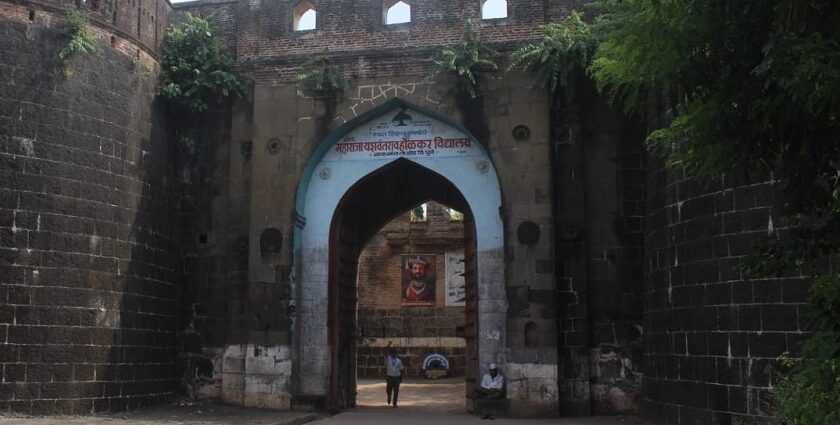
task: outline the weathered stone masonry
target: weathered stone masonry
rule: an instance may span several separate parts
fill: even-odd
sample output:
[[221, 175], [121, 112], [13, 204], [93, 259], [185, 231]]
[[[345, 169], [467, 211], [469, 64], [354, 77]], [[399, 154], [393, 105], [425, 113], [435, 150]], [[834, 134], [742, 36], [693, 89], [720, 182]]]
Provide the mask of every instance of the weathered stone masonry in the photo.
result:
[[745, 281], [738, 271], [739, 260], [750, 253], [753, 246], [776, 232], [771, 183], [761, 180], [749, 182], [733, 177], [704, 185], [688, 178], [678, 170], [668, 172], [657, 161], [648, 167], [650, 212], [646, 247], [644, 377], [645, 415], [655, 423], [694, 423], [727, 424], [737, 420], [743, 423], [765, 423], [771, 413], [766, 396], [779, 371], [775, 359], [785, 351], [795, 353], [805, 334], [803, 308], [809, 281], [796, 275], [778, 279]]
[[[106, 409], [122, 410], [164, 402], [177, 390], [174, 359], [178, 291], [174, 283], [177, 250], [173, 238], [174, 223], [169, 218], [171, 166], [170, 149], [164, 134], [165, 117], [153, 98], [154, 82], [140, 76], [141, 68], [132, 73], [132, 57], [140, 57], [140, 67], [155, 66], [154, 54], [157, 44], [148, 28], [140, 34], [122, 21], [94, 26], [96, 35], [103, 45], [114, 44], [101, 55], [72, 58], [73, 78], [65, 79], [59, 70], [58, 53], [66, 39], [59, 3], [4, 3], [0, 3], [0, 305], [0, 410], [37, 414], [84, 414]], [[156, 2], [140, 2], [141, 8], [155, 7]]]
[[[421, 363], [426, 353], [435, 352], [447, 355], [453, 376], [463, 376], [465, 371], [465, 359], [463, 333], [465, 318], [464, 306], [447, 306], [445, 291], [445, 252], [464, 252], [464, 230], [463, 221], [452, 221], [446, 206], [428, 201], [425, 220], [412, 222], [410, 213], [403, 214], [393, 220], [375, 235], [366, 246], [359, 259], [358, 295], [359, 301], [358, 309], [360, 345], [357, 357], [358, 376], [364, 378], [380, 378], [385, 375], [384, 358], [389, 347], [396, 348], [406, 367], [406, 377], [421, 377]], [[436, 254], [436, 305], [432, 307], [401, 306], [401, 294], [402, 272], [400, 254]]]
[[[215, 218], [206, 233], [208, 240], [241, 240], [248, 248], [248, 283], [243, 286], [245, 302], [235, 308], [228, 301], [226, 329], [231, 329], [229, 341], [247, 334], [267, 344], [288, 344], [286, 337], [265, 336], [264, 328], [281, 332], [291, 330], [265, 321], [277, 309], [266, 308], [254, 290], [289, 286], [294, 213], [291, 209], [296, 180], [313, 147], [333, 128], [398, 95], [425, 108], [458, 117], [451, 84], [429, 84], [423, 80], [429, 69], [430, 47], [405, 49], [425, 37], [439, 37], [429, 47], [460, 36], [464, 15], [454, 21], [439, 14], [396, 28], [387, 29], [378, 24], [382, 12], [377, 2], [356, 5], [352, 14], [338, 16], [349, 6], [336, 1], [319, 8], [319, 26], [323, 29], [307, 34], [290, 34], [279, 20], [267, 19], [290, 5], [282, 2], [258, 7], [240, 3], [235, 6], [236, 41], [226, 40], [223, 44], [236, 45], [237, 64], [254, 80], [253, 105], [247, 105], [232, 115], [231, 145], [218, 149], [216, 172], [229, 173], [229, 186], [216, 191], [218, 200], [205, 213]], [[523, 80], [503, 85], [490, 81], [489, 92], [498, 92], [486, 106], [493, 116], [500, 116], [499, 127], [491, 130], [504, 143], [488, 142], [491, 151], [505, 162], [519, 162], [523, 168], [548, 169], [544, 142], [548, 126], [528, 117], [544, 115], [545, 99]], [[338, 103], [333, 116], [326, 116], [322, 100], [300, 96], [289, 83], [296, 65], [323, 48], [317, 45], [328, 41], [335, 46], [329, 53], [354, 79], [354, 86]], [[519, 334], [528, 322], [539, 323], [539, 329], [550, 337], [540, 339], [541, 348], [535, 347], [516, 360], [522, 364], [544, 363], [551, 369], [540, 377], [518, 374], [519, 389], [512, 392], [514, 398], [528, 399], [528, 379], [534, 379], [532, 394], [544, 394], [550, 404], [557, 385], [554, 315], [548, 311], [512, 327]], [[526, 177], [508, 178], [520, 173], [503, 168], [503, 184], [530, 181], [537, 183], [536, 197], [533, 191], [505, 190], [512, 195], [505, 205], [505, 214], [517, 222], [528, 219], [550, 227], [549, 185], [545, 174], [534, 172]], [[544, 21], [543, 15], [522, 12], [498, 27], [500, 32], [509, 32], [508, 41], [535, 36], [535, 23]], [[283, 245], [276, 256], [256, 255], [261, 232], [269, 226], [278, 229], [283, 236]], [[516, 259], [522, 271], [539, 254], [543, 263], [550, 262], [551, 228], [545, 228], [538, 251], [523, 251]], [[183, 9], [229, 24], [233, 5], [226, 3], [211, 11], [208, 4]], [[219, 356], [228, 349], [207, 344], [207, 357], [216, 365], [214, 378], [207, 381], [224, 393], [223, 373], [218, 366], [226, 364]], [[510, 135], [510, 119], [529, 125], [535, 135], [530, 142], [513, 144]], [[251, 228], [247, 234], [238, 233], [235, 217], [224, 219], [233, 211], [250, 216]], [[542, 275], [535, 279], [550, 292], [554, 286], [550, 268], [541, 267]], [[348, 39], [386, 44], [394, 47], [375, 51], [376, 45], [342, 47]], [[198, 309], [211, 312], [208, 303], [216, 303], [199, 285]], [[207, 323], [195, 329], [209, 341], [218, 330]], [[312, 39], [293, 49], [284, 52], [284, 44], [299, 37]], [[221, 257], [242, 256], [217, 243], [213, 249]], [[439, 11], [457, 6], [442, 2], [428, 7]], [[556, 414], [556, 407], [546, 404], [543, 411]], [[516, 35], [510, 28], [521, 28], [522, 35]], [[294, 381], [289, 381], [289, 391], [293, 391]], [[352, 31], [367, 31], [364, 36]], [[225, 201], [237, 197], [243, 201]], [[522, 404], [521, 412], [530, 411]]]
[[[763, 396], [773, 385], [774, 358], [784, 351], [795, 351], [804, 333], [802, 309], [808, 282], [797, 276], [765, 281], [744, 281], [734, 266], [758, 241], [775, 232], [771, 183], [718, 182], [705, 186], [645, 156], [639, 127], [608, 107], [585, 79], [575, 82], [575, 90], [550, 99], [527, 75], [512, 72], [483, 83], [481, 101], [468, 111], [457, 100], [452, 79], [426, 80], [435, 48], [458, 39], [467, 18], [492, 45], [505, 53], [537, 37], [538, 25], [565, 17], [580, 2], [509, 0], [508, 19], [481, 21], [478, 1], [429, 0], [412, 4], [412, 23], [384, 26], [380, 0], [319, 1], [317, 30], [291, 32], [293, 1], [208, 0], [172, 6], [164, 0], [88, 1], [93, 28], [105, 53], [73, 59], [74, 76], [67, 80], [57, 72], [57, 53], [63, 44], [63, 3], [54, 0], [0, 2], [0, 410], [39, 414], [119, 410], [163, 402], [178, 391], [241, 405], [284, 409], [325, 401], [323, 396], [301, 397], [301, 368], [312, 370], [311, 359], [296, 358], [295, 334], [316, 324], [301, 322], [300, 286], [293, 265], [296, 229], [306, 225], [295, 206], [297, 188], [316, 147], [341, 125], [396, 98], [473, 129], [497, 174], [501, 197], [503, 288], [485, 315], [501, 319], [503, 331], [488, 330], [483, 356], [502, 363], [513, 415], [576, 415], [638, 411], [653, 424], [700, 424], [759, 423], [767, 419]], [[166, 141], [167, 115], [153, 98], [153, 84], [166, 25], [189, 11], [207, 17], [249, 84], [247, 96], [229, 105], [215, 105], [195, 153]], [[350, 90], [333, 100], [298, 91], [292, 82], [298, 65], [317, 53], [329, 56], [351, 83]], [[371, 312], [361, 310], [360, 325], [371, 320]], [[356, 360], [377, 355], [360, 349]]]

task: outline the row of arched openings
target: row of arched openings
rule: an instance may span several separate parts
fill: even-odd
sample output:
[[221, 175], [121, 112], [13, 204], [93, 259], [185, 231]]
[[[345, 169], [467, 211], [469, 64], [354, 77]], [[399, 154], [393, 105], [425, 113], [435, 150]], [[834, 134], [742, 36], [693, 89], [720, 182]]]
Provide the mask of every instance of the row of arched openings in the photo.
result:
[[[383, 0], [383, 22], [387, 25], [401, 24], [411, 22], [411, 6], [412, 0]], [[293, 10], [293, 30], [299, 31], [313, 30], [317, 28], [317, 10], [314, 4], [310, 1], [305, 0], [297, 4]], [[499, 19], [507, 17], [507, 0], [480, 0], [481, 6], [481, 19]]]

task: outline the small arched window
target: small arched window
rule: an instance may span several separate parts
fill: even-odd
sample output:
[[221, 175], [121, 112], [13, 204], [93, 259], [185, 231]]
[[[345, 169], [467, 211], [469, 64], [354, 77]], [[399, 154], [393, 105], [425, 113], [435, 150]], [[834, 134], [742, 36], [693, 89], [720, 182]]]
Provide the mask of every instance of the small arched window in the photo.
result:
[[481, 0], [481, 15], [482, 19], [496, 19], [505, 18], [508, 16], [507, 9], [507, 0]]
[[301, 1], [293, 10], [293, 29], [296, 31], [303, 31], [316, 29], [316, 10], [313, 4], [308, 1]]
[[386, 25], [405, 23], [411, 22], [411, 9], [410, 0], [385, 0], [383, 5], [385, 5], [383, 11], [384, 15], [383, 19]]

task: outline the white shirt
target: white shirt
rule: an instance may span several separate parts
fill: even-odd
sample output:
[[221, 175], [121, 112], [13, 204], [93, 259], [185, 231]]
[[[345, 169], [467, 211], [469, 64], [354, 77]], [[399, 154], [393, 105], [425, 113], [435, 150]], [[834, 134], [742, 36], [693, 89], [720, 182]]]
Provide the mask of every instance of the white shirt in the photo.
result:
[[398, 357], [394, 357], [386, 356], [387, 376], [396, 377], [401, 376], [401, 371], [404, 367], [401, 361]]
[[504, 379], [502, 373], [498, 373], [494, 379], [489, 373], [485, 373], [483, 377], [481, 383], [481, 387], [488, 389], [495, 389], [502, 390], [504, 385]]

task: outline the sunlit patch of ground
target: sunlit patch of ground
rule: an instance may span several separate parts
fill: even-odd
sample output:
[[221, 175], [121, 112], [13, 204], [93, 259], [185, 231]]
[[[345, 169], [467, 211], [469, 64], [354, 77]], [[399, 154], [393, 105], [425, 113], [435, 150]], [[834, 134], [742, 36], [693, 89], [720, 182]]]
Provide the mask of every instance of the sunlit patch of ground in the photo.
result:
[[[465, 398], [465, 382], [463, 378], [448, 378], [436, 380], [406, 380], [401, 384], [398, 402], [398, 409], [405, 409], [444, 412], [466, 411]], [[382, 381], [366, 379], [357, 381], [357, 405], [361, 408], [391, 408], [386, 405], [387, 397], [385, 391], [384, 377]]]

